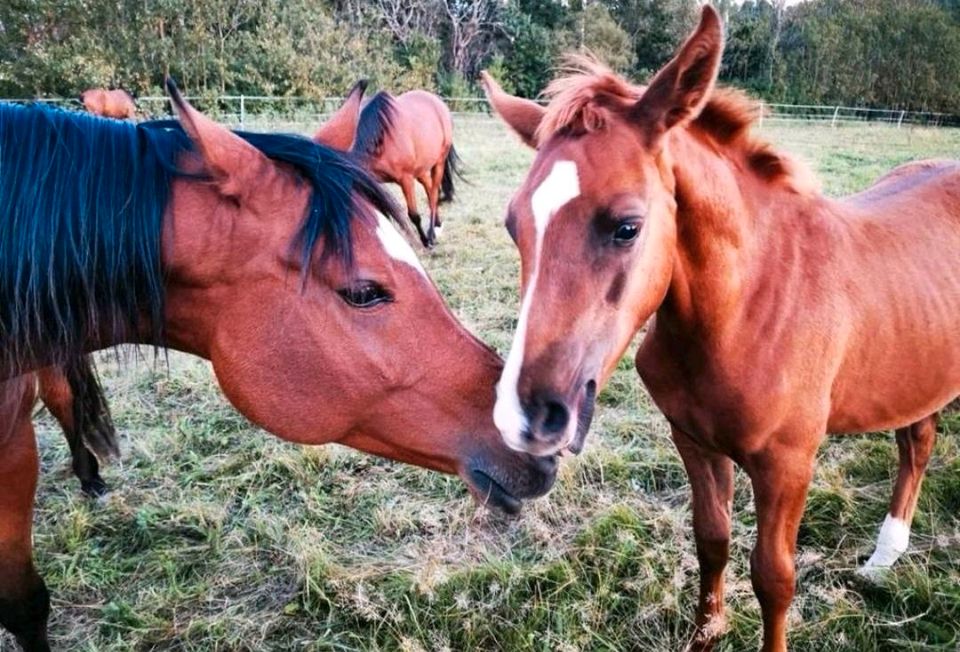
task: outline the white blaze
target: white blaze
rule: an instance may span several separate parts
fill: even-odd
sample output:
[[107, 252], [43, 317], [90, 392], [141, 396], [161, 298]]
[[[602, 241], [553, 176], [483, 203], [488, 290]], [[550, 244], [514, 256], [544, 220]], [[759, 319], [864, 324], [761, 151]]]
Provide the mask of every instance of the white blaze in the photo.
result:
[[[497, 386], [497, 399], [494, 410], [494, 421], [508, 446], [517, 450], [524, 450], [523, 433], [529, 425], [518, 395], [518, 383], [523, 360], [528, 316], [539, 273], [540, 259], [544, 235], [551, 219], [563, 206], [580, 195], [578, 170], [574, 161], [556, 161], [550, 172], [533, 193], [531, 203], [536, 229], [536, 240], [532, 273], [522, 302], [516, 333], [505, 366]], [[570, 420], [572, 425], [577, 422], [573, 416]]]
[[415, 268], [427, 279], [428, 276], [419, 259], [409, 244], [389, 220], [381, 214], [378, 214], [378, 224], [376, 233], [388, 255]]
[[910, 526], [904, 520], [896, 518], [888, 513], [881, 528], [874, 553], [861, 569], [862, 574], [871, 575], [888, 568], [892, 566], [907, 549], [909, 544]]

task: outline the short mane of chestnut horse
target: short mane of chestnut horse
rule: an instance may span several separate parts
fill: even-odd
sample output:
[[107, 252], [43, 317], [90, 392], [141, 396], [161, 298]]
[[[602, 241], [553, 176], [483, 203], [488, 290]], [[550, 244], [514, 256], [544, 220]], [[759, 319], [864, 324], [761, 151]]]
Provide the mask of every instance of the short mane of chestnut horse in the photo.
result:
[[[455, 177], [461, 177], [460, 160], [453, 143], [453, 123], [449, 109], [438, 96], [423, 90], [408, 91], [396, 97], [382, 90], [364, 105], [360, 104], [367, 82], [361, 81], [354, 86], [343, 105], [317, 132], [317, 136], [324, 134], [339, 144], [348, 146], [366, 168], [381, 180], [401, 185], [409, 217], [425, 247], [434, 247], [442, 231], [442, 221], [438, 204], [453, 200], [455, 193]], [[422, 186], [428, 198], [429, 220], [424, 226], [416, 201], [415, 181]]]
[[501, 360], [455, 319], [407, 241], [391, 222], [399, 212], [389, 196], [354, 159], [322, 143], [298, 136], [229, 131], [192, 108], [170, 81], [168, 86], [179, 120], [135, 124], [39, 106], [0, 105], [0, 589], [0, 622], [27, 652], [49, 651], [46, 627], [50, 596], [32, 561], [32, 512], [39, 464], [31, 416], [37, 393], [36, 372], [53, 364], [65, 369], [89, 351], [125, 343], [165, 346], [206, 358], [229, 402], [253, 422], [284, 440], [305, 444], [336, 442], [370, 453], [460, 476], [478, 500], [514, 513], [523, 499], [546, 493], [555, 478], [556, 458], [516, 453], [504, 444], [491, 419]]
[[786, 650], [786, 615], [795, 591], [795, 543], [818, 448], [827, 433], [853, 433], [895, 428], [901, 461], [892, 501], [867, 572], [889, 567], [906, 548], [920, 484], [934, 442], [938, 411], [960, 393], [960, 162], [928, 161], [904, 164], [858, 195], [839, 200], [824, 197], [803, 168], [749, 134], [756, 106], [737, 91], [714, 88], [724, 41], [717, 11], [706, 5], [698, 29], [645, 88], [633, 86], [595, 62], [580, 60], [577, 69], [550, 85], [548, 107], [506, 95], [487, 74], [483, 79], [492, 106], [525, 142], [539, 149], [526, 179], [510, 203], [506, 222], [522, 258], [522, 305], [516, 334], [498, 389], [495, 420], [509, 446], [541, 455], [576, 446], [586, 430], [594, 390], [603, 386], [633, 336], [654, 315], [635, 360], [641, 378], [669, 422], [692, 488], [694, 532], [702, 572], [693, 649], [710, 649], [724, 629], [724, 573], [729, 551], [734, 462], [746, 470], [754, 489], [758, 538], [751, 559], [752, 582], [762, 610], [765, 650]]
[[97, 88], [84, 91], [78, 98], [88, 112], [104, 117], [119, 119], [133, 119], [136, 114], [136, 105], [132, 96], [127, 91], [120, 89], [108, 89]]

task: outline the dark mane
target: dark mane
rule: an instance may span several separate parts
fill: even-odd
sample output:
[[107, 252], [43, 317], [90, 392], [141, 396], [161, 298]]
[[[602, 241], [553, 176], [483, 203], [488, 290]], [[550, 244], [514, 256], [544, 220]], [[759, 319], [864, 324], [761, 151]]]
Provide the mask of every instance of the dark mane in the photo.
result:
[[361, 110], [355, 140], [351, 151], [362, 158], [369, 158], [376, 157], [381, 151], [385, 136], [392, 127], [396, 109], [394, 101], [391, 95], [384, 91], [380, 91], [370, 99]]
[[[134, 124], [44, 107], [0, 104], [0, 370], [18, 369], [22, 363], [37, 361], [63, 363], [78, 355], [95, 336], [110, 338], [143, 331], [156, 343], [162, 342], [164, 281], [161, 263], [161, 228], [173, 180], [184, 174], [176, 168], [179, 155], [191, 149], [191, 142], [174, 120]], [[290, 245], [299, 249], [305, 275], [319, 240], [324, 239], [323, 255], [335, 255], [348, 265], [353, 261], [349, 230], [352, 216], [368, 211], [358, 197], [389, 216], [397, 215], [392, 199], [350, 158], [299, 136], [238, 133], [267, 156], [295, 167], [313, 187], [312, 202]]]

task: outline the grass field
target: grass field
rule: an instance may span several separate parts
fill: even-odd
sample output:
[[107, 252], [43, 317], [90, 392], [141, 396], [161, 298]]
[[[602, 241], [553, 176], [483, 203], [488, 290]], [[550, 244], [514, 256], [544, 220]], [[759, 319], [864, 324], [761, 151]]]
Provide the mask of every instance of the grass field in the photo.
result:
[[[123, 450], [123, 463], [104, 472], [114, 491], [99, 503], [84, 498], [69, 471], [67, 447], [48, 415], [39, 418], [43, 468], [36, 519], [35, 548], [39, 567], [53, 593], [52, 640], [56, 650], [544, 650], [679, 650], [691, 635], [697, 576], [685, 475], [664, 421], [648, 399], [627, 357], [599, 400], [597, 418], [584, 455], [564, 461], [556, 489], [513, 520], [476, 508], [460, 481], [368, 457], [336, 446], [308, 449], [280, 442], [247, 424], [221, 397], [206, 363], [174, 353], [156, 364], [148, 358], [119, 370], [109, 357], [103, 366]], [[796, 650], [957, 650], [960, 643], [960, 413], [945, 419], [920, 501], [911, 548], [885, 582], [867, 585], [852, 572], [870, 552], [891, 492], [897, 451], [890, 433], [834, 439], [824, 446], [800, 535], [798, 595], [792, 611], [791, 646]], [[445, 241], [423, 260], [457, 314], [505, 354], [517, 316], [517, 255], [501, 224], [507, 199], [525, 174], [531, 155], [489, 117], [461, 118], [456, 141], [470, 176], [459, 201], [446, 209]], [[857, 191], [895, 164], [917, 158], [960, 155], [960, 131], [868, 127], [783, 126], [764, 129], [770, 139], [804, 158], [817, 170], [828, 194]], [[732, 560], [728, 573], [730, 630], [719, 649], [755, 649], [760, 639], [759, 611], [749, 583], [747, 560], [755, 532], [750, 487], [741, 473], [737, 482]], [[0, 650], [13, 649], [9, 639], [0, 638]]]

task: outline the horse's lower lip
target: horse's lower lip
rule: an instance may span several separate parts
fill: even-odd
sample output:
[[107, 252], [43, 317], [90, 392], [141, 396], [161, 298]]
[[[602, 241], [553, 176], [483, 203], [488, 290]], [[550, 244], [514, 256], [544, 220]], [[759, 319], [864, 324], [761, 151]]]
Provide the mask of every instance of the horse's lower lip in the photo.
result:
[[485, 504], [494, 506], [509, 514], [516, 514], [520, 512], [522, 506], [522, 502], [503, 488], [500, 484], [483, 471], [478, 469], [472, 469], [469, 473], [470, 484], [478, 498]]

